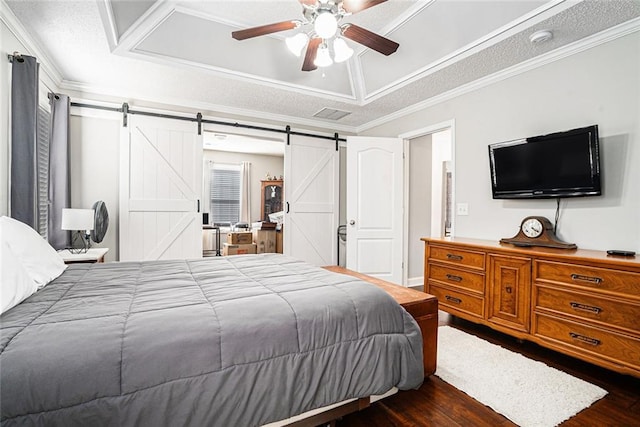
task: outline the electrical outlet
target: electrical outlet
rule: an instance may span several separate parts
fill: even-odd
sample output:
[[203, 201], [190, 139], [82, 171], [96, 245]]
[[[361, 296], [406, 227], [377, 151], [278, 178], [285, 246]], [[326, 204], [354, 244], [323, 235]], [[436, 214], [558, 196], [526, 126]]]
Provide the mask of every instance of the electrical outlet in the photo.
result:
[[456, 206], [456, 211], [457, 215], [463, 216], [467, 216], [469, 207], [468, 208], [468, 203], [457, 203]]

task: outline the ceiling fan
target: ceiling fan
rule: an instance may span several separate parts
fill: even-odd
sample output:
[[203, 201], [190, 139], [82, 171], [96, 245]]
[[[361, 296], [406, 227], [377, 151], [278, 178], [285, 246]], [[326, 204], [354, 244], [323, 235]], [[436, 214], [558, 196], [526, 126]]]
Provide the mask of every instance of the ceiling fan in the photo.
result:
[[[298, 0], [302, 6], [304, 20], [291, 20], [240, 30], [232, 32], [232, 37], [237, 40], [241, 40], [307, 26], [309, 29], [286, 39], [287, 45], [292, 52], [299, 56], [306, 45], [306, 50], [302, 67], [302, 71], [311, 71], [321, 67], [330, 65], [334, 62], [341, 62], [346, 60], [354, 53], [342, 37], [352, 40], [387, 56], [395, 52], [400, 47], [398, 43], [351, 23], [339, 24], [342, 18], [377, 5], [388, 0]], [[330, 53], [330, 43], [331, 39], [334, 56], [332, 60]]]

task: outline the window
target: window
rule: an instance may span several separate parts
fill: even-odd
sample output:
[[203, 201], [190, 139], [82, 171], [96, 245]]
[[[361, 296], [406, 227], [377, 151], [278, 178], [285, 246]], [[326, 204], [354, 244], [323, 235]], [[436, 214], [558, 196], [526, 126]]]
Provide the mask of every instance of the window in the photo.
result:
[[49, 190], [49, 139], [50, 117], [50, 112], [39, 105], [37, 115], [36, 151], [37, 161], [37, 230], [44, 239], [48, 238]]
[[211, 221], [214, 223], [227, 223], [234, 224], [240, 221], [240, 184], [241, 180], [240, 165], [227, 165], [214, 163], [210, 170], [210, 205]]

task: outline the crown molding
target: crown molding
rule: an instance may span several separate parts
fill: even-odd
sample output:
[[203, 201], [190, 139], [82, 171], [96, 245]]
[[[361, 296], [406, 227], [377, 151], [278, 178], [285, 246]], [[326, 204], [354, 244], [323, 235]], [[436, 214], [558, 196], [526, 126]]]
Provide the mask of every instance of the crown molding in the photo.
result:
[[27, 52], [20, 52], [35, 56], [40, 64], [40, 68], [44, 73], [48, 82], [45, 83], [51, 91], [57, 91], [62, 81], [62, 74], [54, 63], [40, 46], [38, 42], [32, 38], [24, 27], [19, 21], [4, 1], [0, 1], [0, 20], [2, 20], [9, 30], [23, 46]]
[[506, 79], [535, 69], [601, 45], [636, 32], [640, 30], [640, 18], [636, 18], [623, 23], [541, 55], [461, 86], [388, 115], [359, 126], [355, 127], [357, 134], [401, 118], [465, 94], [491, 85]]
[[[361, 102], [362, 107], [376, 100], [439, 71], [504, 40], [574, 6], [577, 2], [572, 2], [565, 0], [554, 0], [500, 27], [480, 38], [464, 46], [437, 60], [379, 88], [373, 90], [365, 95]], [[413, 18], [416, 14], [411, 14], [404, 23]]]
[[113, 10], [111, 3], [111, 0], [97, 0], [97, 4], [98, 10], [106, 35], [109, 46], [111, 52], [117, 47], [119, 40], [119, 36], [117, 26], [114, 15]]
[[[120, 56], [153, 62], [163, 65], [169, 65], [189, 70], [197, 69], [201, 70], [205, 70], [211, 74], [230, 79], [245, 82], [273, 88], [279, 90], [286, 90], [308, 96], [313, 95], [329, 101], [336, 101], [356, 105], [360, 105], [357, 101], [352, 82], [350, 81], [351, 94], [334, 92], [310, 86], [305, 86], [286, 82], [237, 71], [232, 71], [223, 68], [156, 53], [135, 49]], [[351, 74], [350, 65], [347, 65], [348, 72]]]
[[[284, 124], [293, 124], [308, 128], [322, 129], [332, 134], [336, 132], [344, 132], [355, 135], [355, 127], [318, 120], [303, 119], [298, 117], [263, 112], [203, 102], [186, 102], [182, 99], [172, 98], [158, 98], [148, 99], [144, 94], [128, 93], [115, 93], [111, 90], [107, 90], [81, 84], [74, 82], [64, 81], [60, 85], [61, 89], [77, 92], [84, 98], [72, 97], [73, 101], [81, 102], [80, 99], [84, 99], [86, 103], [122, 106], [122, 101], [118, 104], [111, 102], [100, 102], [90, 95], [105, 96], [112, 98], [120, 98], [134, 106], [136, 100], [142, 104], [159, 104], [180, 107], [195, 113], [200, 112], [215, 112], [236, 117], [255, 119]], [[169, 112], [165, 109], [157, 109], [156, 111]]]
[[[354, 86], [352, 66], [351, 62], [346, 63], [347, 73], [347, 80], [349, 84], [350, 93], [334, 92], [308, 85], [294, 84], [254, 74], [229, 70], [224, 68], [143, 50], [139, 46], [167, 20], [175, 14], [182, 14], [209, 21], [231, 26], [238, 26], [238, 24], [212, 16], [177, 5], [171, 5], [171, 7], [157, 8], [153, 13], [153, 22], [147, 23], [140, 23], [137, 28], [121, 38], [121, 43], [114, 52], [121, 56], [151, 61], [164, 65], [178, 66], [187, 69], [196, 69], [205, 70], [211, 74], [239, 81], [262, 85], [280, 90], [287, 90], [305, 95], [313, 94], [328, 100], [343, 102], [355, 105], [361, 105]], [[277, 38], [272, 35], [267, 36]]]

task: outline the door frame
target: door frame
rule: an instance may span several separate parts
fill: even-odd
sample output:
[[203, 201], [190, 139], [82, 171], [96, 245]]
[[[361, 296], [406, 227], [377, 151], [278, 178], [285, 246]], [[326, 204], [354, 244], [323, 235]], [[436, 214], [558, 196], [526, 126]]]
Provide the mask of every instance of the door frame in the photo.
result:
[[[455, 119], [448, 120], [399, 134], [398, 137], [403, 139], [405, 155], [404, 162], [404, 203], [405, 207], [403, 215], [403, 236], [404, 240], [403, 247], [403, 259], [408, 261], [409, 243], [409, 207], [410, 203], [409, 196], [409, 162], [411, 153], [410, 144], [410, 140], [427, 135], [439, 132], [447, 129], [451, 129], [451, 139], [452, 161], [451, 165], [452, 177], [452, 207], [455, 207], [456, 193], [456, 166], [455, 155], [456, 151], [455, 140]], [[408, 266], [403, 267], [403, 285], [409, 288]], [[455, 214], [452, 215], [451, 236], [455, 236]], [[456, 209], [453, 209], [454, 214]]]

